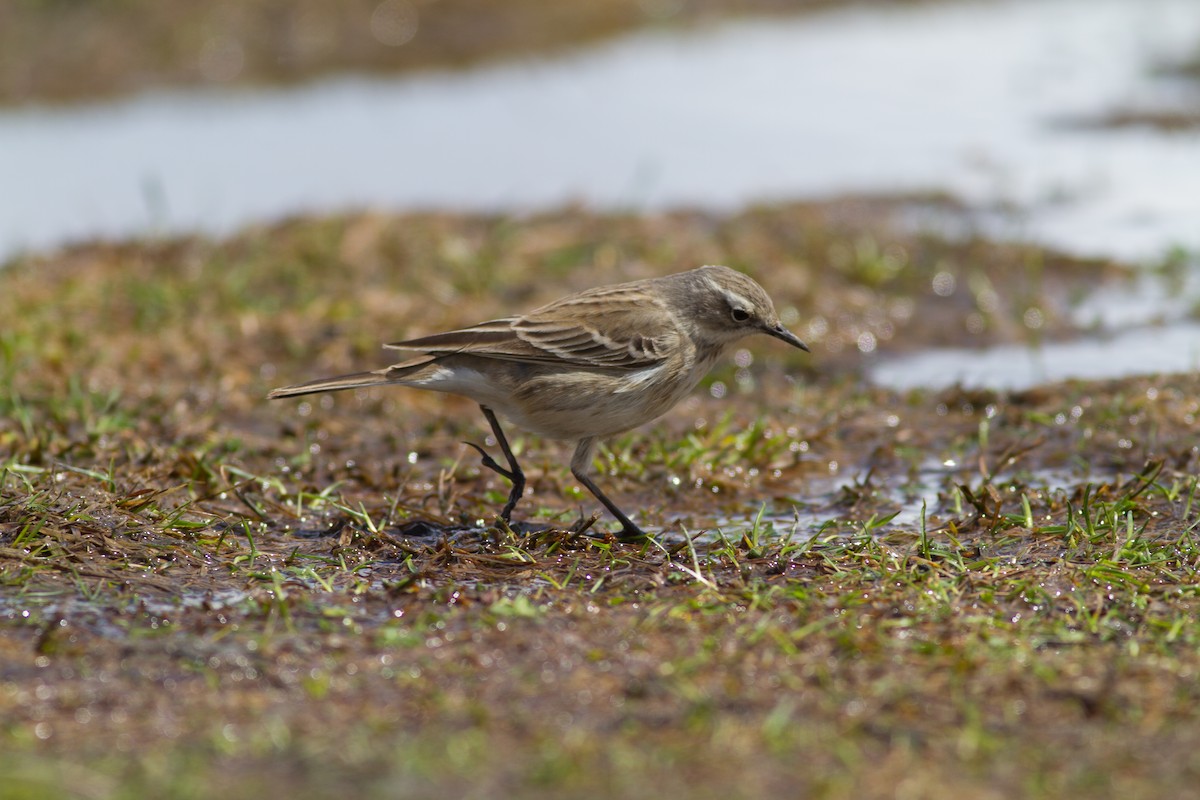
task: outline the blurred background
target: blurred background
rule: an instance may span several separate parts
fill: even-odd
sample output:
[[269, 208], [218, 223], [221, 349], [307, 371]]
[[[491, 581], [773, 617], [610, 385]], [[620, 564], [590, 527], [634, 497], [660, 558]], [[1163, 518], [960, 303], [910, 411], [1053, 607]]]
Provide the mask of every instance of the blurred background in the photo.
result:
[[105, 4], [47, 0], [0, 4], [0, 259], [86, 240], [191, 233], [222, 235], [295, 215], [427, 209], [516, 214], [563, 207], [638, 213], [680, 208], [732, 213], [751, 204], [851, 196], [938, 197], [954, 201], [911, 211], [907, 224], [945, 236], [981, 236], [1033, 242], [1075, 256], [1121, 261], [1150, 273], [1170, 267], [1173, 281], [1148, 280], [1081, 304], [1078, 322], [1096, 335], [1036, 348], [927, 352], [877, 364], [872, 377], [890, 386], [925, 385], [932, 379], [1020, 386], [1050, 375], [1102, 376], [1196, 366], [1194, 266], [1200, 243], [1200, 6], [1193, 0], [968, 0], [865, 2], [754, 0], [602, 0], [566, 4], [541, 0], [356, 0], [345, 2], [129, 0]]

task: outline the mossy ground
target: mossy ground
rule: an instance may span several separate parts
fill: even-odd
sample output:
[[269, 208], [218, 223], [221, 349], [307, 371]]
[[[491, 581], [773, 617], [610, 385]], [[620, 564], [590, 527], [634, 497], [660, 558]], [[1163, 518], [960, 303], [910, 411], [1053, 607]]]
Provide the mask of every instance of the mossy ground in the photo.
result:
[[[575, 210], [535, 217], [365, 216], [288, 222], [217, 242], [196, 239], [84, 246], [12, 262], [0, 279], [0, 678], [0, 764], [6, 796], [461, 796], [1196, 797], [1200, 765], [1196, 413], [1200, 413], [1200, 379], [1189, 375], [1050, 385], [1026, 392], [884, 391], [861, 382], [865, 362], [904, 348], [1078, 335], [1067, 310], [1096, 286], [1129, 279], [1121, 265], [1075, 261], [1032, 247], [914, 233], [894, 221], [915, 203], [953, 208], [938, 197], [800, 204], [718, 215], [598, 216]], [[481, 439], [482, 421], [471, 404], [401, 388], [269, 404], [263, 396], [273, 385], [387, 363], [378, 343], [516, 311], [586, 286], [675, 270], [717, 261], [752, 271], [814, 351], [810, 357], [763, 339], [661, 422], [613, 441], [596, 462], [602, 483], [660, 537], [641, 546], [624, 543], [563, 531], [596, 505], [570, 478], [568, 445], [516, 437], [532, 488], [517, 515], [550, 527], [530, 534], [490, 526], [507, 490], [460, 441]]]

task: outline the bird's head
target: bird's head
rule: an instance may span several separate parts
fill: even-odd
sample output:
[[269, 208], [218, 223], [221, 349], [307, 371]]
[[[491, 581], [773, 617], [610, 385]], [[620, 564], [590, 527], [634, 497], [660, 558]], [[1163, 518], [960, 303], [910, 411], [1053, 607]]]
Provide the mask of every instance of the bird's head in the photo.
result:
[[695, 327], [696, 333], [722, 347], [749, 335], [759, 333], [770, 335], [805, 351], [810, 350], [803, 341], [782, 324], [770, 298], [759, 284], [744, 274], [724, 266], [705, 266], [679, 275], [681, 288], [681, 309]]

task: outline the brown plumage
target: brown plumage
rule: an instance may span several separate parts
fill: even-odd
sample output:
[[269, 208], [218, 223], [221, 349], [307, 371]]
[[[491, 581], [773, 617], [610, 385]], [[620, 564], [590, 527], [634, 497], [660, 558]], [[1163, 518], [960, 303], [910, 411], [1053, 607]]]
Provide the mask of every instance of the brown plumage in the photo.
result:
[[565, 297], [520, 316], [492, 320], [468, 328], [392, 343], [385, 347], [418, 354], [387, 368], [308, 382], [271, 391], [271, 398], [392, 384], [459, 394], [479, 403], [509, 464], [505, 469], [478, 447], [485, 465], [512, 480], [513, 489], [500, 516], [507, 521], [523, 491], [524, 478], [494, 412], [536, 435], [577, 441], [571, 472], [623, 524], [622, 537], [641, 537], [645, 535], [586, 475], [596, 440], [635, 428], [662, 415], [695, 387], [729, 345], [749, 334], [766, 333], [807, 351], [802, 341], [783, 327], [766, 292], [748, 276], [725, 267], [708, 266], [668, 276], [593, 289]]

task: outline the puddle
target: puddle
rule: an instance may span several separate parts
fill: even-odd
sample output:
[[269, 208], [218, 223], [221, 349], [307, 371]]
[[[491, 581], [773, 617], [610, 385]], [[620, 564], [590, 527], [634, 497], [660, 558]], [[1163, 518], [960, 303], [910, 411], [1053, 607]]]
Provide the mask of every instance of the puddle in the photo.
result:
[[1008, 345], [976, 350], [961, 348], [932, 349], [908, 356], [882, 360], [869, 369], [868, 376], [876, 384], [897, 390], [924, 389], [937, 390], [955, 385], [1000, 390], [1021, 390], [1045, 383], [1074, 379], [1102, 379], [1144, 374], [1189, 372], [1200, 368], [1200, 323], [1180, 322], [1164, 326], [1136, 328], [1109, 336], [1059, 343], [1049, 343], [1036, 347]]
[[1200, 252], [1196, 257], [1182, 265], [1178, 277], [1147, 275], [1129, 285], [1117, 284], [1096, 289], [1070, 310], [1070, 317], [1075, 326], [1086, 329], [1114, 330], [1153, 323], [1172, 325], [1186, 322], [1200, 306]]
[[25, 598], [0, 598], [0, 620], [4, 620], [11, 624], [17, 620], [44, 628], [48, 625], [56, 625], [66, 627], [74, 626], [90, 630], [106, 638], [115, 640], [124, 639], [128, 631], [115, 621], [110, 611], [99, 604], [84, 598], [57, 593], [51, 594], [35, 593]]
[[1196, 102], [1184, 83], [1149, 77], [1151, 66], [1195, 47], [1200, 31], [1194, 0], [1014, 0], [905, 5], [895, 8], [845, 9], [788, 19], [738, 22], [695, 31], [642, 33], [566, 56], [394, 80], [338, 79], [287, 91], [157, 94], [85, 107], [0, 111], [0, 255], [86, 237], [198, 230], [218, 233], [292, 213], [360, 208], [534, 209], [577, 200], [596, 207], [648, 209], [679, 205], [733, 208], [752, 200], [913, 189], [945, 189], [977, 202], [1016, 201], [1028, 213], [995, 223], [1005, 231], [1091, 254], [1158, 255], [1171, 243], [1200, 248], [1200, 135], [1086, 131], [1059, 124], [1063, 118], [1096, 116], [1116, 106]]
[[1073, 341], [1001, 345], [985, 348], [934, 348], [904, 355], [890, 356], [885, 353], [867, 367], [867, 377], [875, 384], [901, 391], [922, 388], [936, 391], [956, 385], [971, 388], [1020, 391], [1036, 385], [1073, 379], [1114, 379], [1138, 375], [1189, 372], [1200, 366], [1200, 324], [1195, 321], [1200, 304], [1200, 253], [1180, 256], [1170, 275], [1148, 271], [1132, 282], [1098, 288], [1069, 310], [1072, 324], [1086, 333]]
[[[956, 463], [929, 460], [919, 471], [915, 479], [907, 479], [902, 472], [890, 474], [893, 482], [886, 485], [876, 480], [865, 486], [866, 472], [827, 478], [806, 478], [799, 496], [805, 499], [785, 509], [778, 506], [763, 513], [761, 524], [771, 526], [776, 535], [789, 536], [799, 543], [820, 535], [847, 536], [861, 533], [865, 525], [872, 522], [870, 512], [865, 515], [846, 508], [846, 499], [860, 492], [870, 495], [872, 506], [883, 506], [879, 518], [895, 512], [895, 516], [885, 525], [890, 528], [920, 529], [923, 508], [931, 529], [940, 510], [939, 491], [946, 491], [954, 481], [948, 480], [963, 471]], [[751, 530], [758, 512], [749, 511], [743, 515], [718, 517], [701, 535], [700, 541], [716, 541], [719, 537], [717, 531], [727, 539], [736, 540]], [[672, 526], [679, 525], [677, 519], [671, 521]]]
[[[894, 514], [879, 530], [921, 531], [923, 523], [927, 531], [939, 530], [951, 519], [969, 517], [973, 512], [965, 498], [958, 496], [958, 508], [953, 504], [958, 484], [979, 485], [981, 475], [966, 464], [930, 459], [923, 464], [915, 478], [901, 481], [901, 475], [893, 475], [893, 483], [874, 482], [868, 487], [860, 486], [866, 475], [844, 476], [840, 479], [811, 482], [803, 494], [816, 498], [787, 510], [763, 515], [763, 523], [770, 523], [777, 534], [789, 534], [800, 542], [819, 536], [841, 537], [858, 535], [888, 514]], [[1055, 487], [1069, 491], [1071, 487], [1112, 480], [1116, 475], [1105, 471], [1094, 471], [1081, 464], [1073, 468], [1042, 468], [1002, 471], [992, 476], [992, 482], [1002, 493], [1018, 479], [1018, 486], [1038, 490]], [[861, 489], [870, 495], [870, 506], [878, 509], [877, 519], [872, 520], [871, 515], [848, 510], [841, 499]], [[747, 531], [751, 518], [722, 519], [716, 526], [731, 540]]]

